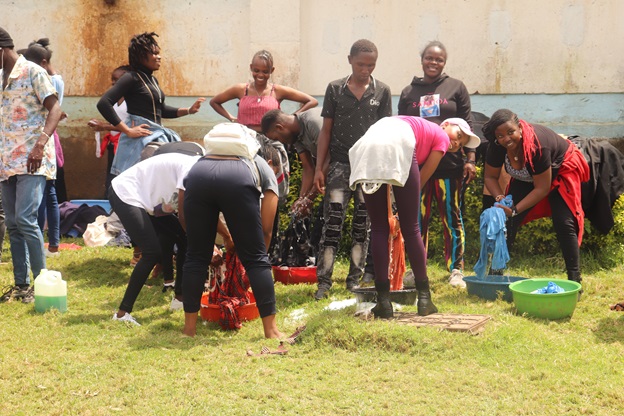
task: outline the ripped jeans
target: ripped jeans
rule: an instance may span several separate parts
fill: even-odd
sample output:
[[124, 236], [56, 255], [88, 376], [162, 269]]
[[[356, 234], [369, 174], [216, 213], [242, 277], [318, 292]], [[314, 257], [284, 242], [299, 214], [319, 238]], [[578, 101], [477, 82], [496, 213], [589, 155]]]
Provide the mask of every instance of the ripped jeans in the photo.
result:
[[346, 281], [348, 287], [358, 284], [363, 272], [369, 243], [370, 221], [367, 215], [362, 189], [359, 184], [354, 192], [349, 187], [350, 166], [348, 163], [334, 162], [330, 164], [326, 182], [326, 188], [324, 202], [324, 221], [317, 259], [317, 273], [318, 287], [330, 288], [332, 284], [332, 276], [335, 260], [342, 234], [342, 230], [349, 201], [353, 196], [354, 204], [354, 210], [351, 231], [352, 242], [351, 247], [351, 255], [349, 272]]

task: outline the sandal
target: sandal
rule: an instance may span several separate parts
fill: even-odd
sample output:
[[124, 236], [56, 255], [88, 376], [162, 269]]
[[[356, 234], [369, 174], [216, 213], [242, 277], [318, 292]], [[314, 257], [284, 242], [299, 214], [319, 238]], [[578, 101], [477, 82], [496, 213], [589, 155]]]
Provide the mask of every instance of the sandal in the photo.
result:
[[246, 355], [249, 356], [262, 357], [266, 357], [272, 355], [286, 355], [288, 352], [283, 342], [281, 342], [276, 350], [271, 351], [268, 347], [264, 346], [261, 348], [261, 352], [258, 354], [255, 353], [249, 349], [247, 350]]
[[610, 306], [610, 309], [614, 311], [624, 311], [624, 302], [620, 302]]
[[281, 342], [285, 342], [290, 345], [294, 345], [299, 337], [304, 331], [306, 329], [306, 325], [303, 325], [296, 328], [295, 332], [283, 341]]

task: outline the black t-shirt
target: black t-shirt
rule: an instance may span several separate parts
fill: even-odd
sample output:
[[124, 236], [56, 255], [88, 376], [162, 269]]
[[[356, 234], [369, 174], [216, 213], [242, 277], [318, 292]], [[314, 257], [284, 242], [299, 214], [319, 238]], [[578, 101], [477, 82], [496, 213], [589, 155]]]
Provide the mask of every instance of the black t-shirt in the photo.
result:
[[[533, 169], [527, 161], [525, 165], [529, 173], [533, 175], [544, 173], [549, 168], [556, 170], [562, 165], [565, 155], [569, 147], [569, 141], [563, 138], [550, 129], [544, 126], [536, 124], [530, 124], [534, 129], [537, 139], [541, 146], [541, 151], [537, 150], [532, 160], [533, 164]], [[492, 143], [488, 147], [486, 158], [486, 163], [494, 167], [499, 168], [504, 164], [505, 156], [507, 152], [506, 148]]]
[[333, 123], [329, 151], [331, 162], [349, 163], [348, 153], [351, 147], [365, 134], [369, 127], [382, 118], [391, 115], [391, 91], [387, 85], [371, 77], [372, 81], [360, 100], [353, 95], [347, 84], [349, 77], [331, 82], [326, 89], [321, 116], [325, 118], [333, 118]]
[[122, 76], [101, 98], [97, 104], [97, 108], [105, 119], [114, 126], [118, 125], [121, 121], [112, 106], [119, 101], [123, 96], [127, 105], [127, 110], [129, 114], [137, 115], [143, 117], [156, 123], [161, 125], [161, 118], [178, 118], [177, 114], [178, 108], [165, 105], [165, 95], [160, 88], [157, 79], [148, 72], [129, 71]]
[[[470, 96], [466, 87], [461, 81], [442, 74], [440, 78], [433, 83], [426, 83], [423, 78], [414, 77], [411, 84], [404, 88], [401, 94], [398, 105], [398, 114], [422, 117], [439, 125], [446, 119], [454, 117], [465, 119], [471, 126], [471, 107]], [[435, 179], [458, 178], [463, 176], [464, 167], [463, 152], [458, 152], [446, 152], [432, 176]], [[474, 149], [465, 148], [464, 152], [474, 152]]]

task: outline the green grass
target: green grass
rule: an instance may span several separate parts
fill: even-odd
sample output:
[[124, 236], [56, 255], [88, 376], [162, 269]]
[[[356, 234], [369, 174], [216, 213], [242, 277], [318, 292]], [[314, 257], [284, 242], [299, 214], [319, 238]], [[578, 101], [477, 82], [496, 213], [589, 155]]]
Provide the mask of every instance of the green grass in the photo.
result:
[[[624, 300], [623, 268], [600, 270], [584, 257], [585, 294], [571, 319], [550, 322], [515, 315], [512, 303], [482, 301], [448, 285], [444, 269], [430, 261], [430, 272], [435, 302], [441, 312], [487, 314], [493, 317], [480, 336], [409, 327], [390, 321], [363, 321], [353, 317], [354, 307], [339, 311], [323, 310], [333, 300], [347, 299], [344, 281], [347, 263], [340, 261], [334, 273], [336, 281], [329, 301], [313, 302], [314, 285], [276, 285], [280, 327], [288, 333], [304, 321], [308, 326], [299, 343], [289, 348], [288, 356], [246, 357], [247, 347], [257, 352], [264, 345], [275, 349], [277, 342], [263, 339], [260, 320], [245, 323], [239, 332], [224, 332], [215, 324], [201, 325], [194, 339], [181, 336], [183, 313], [168, 311], [170, 295], [161, 294], [161, 280], [149, 282], [140, 295], [133, 314], [143, 326], [131, 327], [110, 320], [123, 294], [130, 272], [131, 250], [115, 248], [63, 251], [60, 258], [49, 260], [48, 268], [60, 271], [68, 284], [68, 312], [37, 314], [32, 306], [16, 302], [0, 304], [0, 415], [108, 415], [113, 414], [240, 415], [400, 415], [499, 414], [530, 415], [575, 414], [603, 415], [620, 413], [624, 399], [624, 313], [610, 312], [608, 304]], [[511, 263], [510, 275], [564, 278], [560, 255], [552, 258], [534, 257]], [[0, 267], [0, 284], [12, 284], [11, 264]]]

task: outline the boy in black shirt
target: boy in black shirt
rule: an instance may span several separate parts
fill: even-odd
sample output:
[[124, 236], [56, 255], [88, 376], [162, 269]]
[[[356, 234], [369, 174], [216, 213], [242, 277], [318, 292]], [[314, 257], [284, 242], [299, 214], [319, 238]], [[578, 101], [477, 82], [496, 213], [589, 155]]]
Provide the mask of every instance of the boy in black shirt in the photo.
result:
[[350, 199], [354, 198], [354, 209], [351, 234], [352, 240], [350, 269], [346, 280], [347, 290], [357, 287], [364, 268], [368, 245], [368, 235], [370, 226], [360, 185], [353, 192], [349, 187], [350, 169], [348, 151], [364, 134], [372, 124], [384, 117], [391, 115], [391, 95], [390, 88], [372, 77], [378, 55], [377, 48], [372, 42], [363, 39], [355, 42], [352, 47], [348, 59], [352, 69], [352, 74], [345, 78], [331, 82], [327, 88], [322, 110], [323, 124], [318, 140], [317, 161], [315, 172], [314, 185], [318, 191], [325, 194], [324, 205], [324, 223], [317, 261], [317, 271], [318, 289], [315, 295], [316, 300], [324, 298], [332, 284], [332, 275], [335, 258], [340, 240], [347, 207]]

